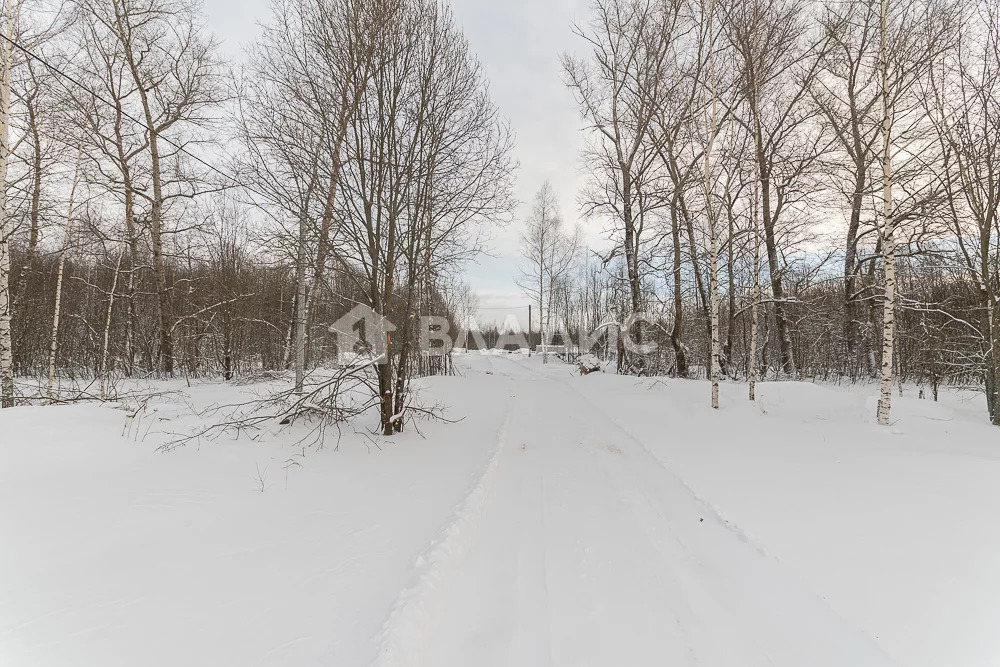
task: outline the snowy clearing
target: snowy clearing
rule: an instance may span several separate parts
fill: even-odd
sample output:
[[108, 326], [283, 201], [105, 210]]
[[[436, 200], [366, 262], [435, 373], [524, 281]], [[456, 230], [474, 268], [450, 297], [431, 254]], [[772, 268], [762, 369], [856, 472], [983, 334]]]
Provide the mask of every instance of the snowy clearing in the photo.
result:
[[191, 409], [252, 395], [262, 387], [197, 384], [153, 401], [139, 428], [121, 410], [93, 405], [16, 408], [0, 412], [0, 663], [25, 667], [64, 665], [783, 665], [995, 665], [1000, 657], [1000, 573], [994, 561], [1000, 547], [1000, 455], [980, 406], [947, 394], [942, 403], [897, 397], [890, 430], [874, 425], [875, 388], [830, 388], [804, 383], [761, 384], [757, 407], [744, 400], [746, 386], [722, 384], [722, 412], [709, 418], [708, 383], [577, 373], [573, 366], [516, 355], [459, 355], [460, 376], [423, 380], [423, 397], [447, 404], [456, 423], [422, 423], [420, 431], [383, 439], [346, 430], [338, 447], [302, 448], [295, 428], [276, 436], [205, 441], [160, 454], [154, 450], [169, 434], [198, 424]]

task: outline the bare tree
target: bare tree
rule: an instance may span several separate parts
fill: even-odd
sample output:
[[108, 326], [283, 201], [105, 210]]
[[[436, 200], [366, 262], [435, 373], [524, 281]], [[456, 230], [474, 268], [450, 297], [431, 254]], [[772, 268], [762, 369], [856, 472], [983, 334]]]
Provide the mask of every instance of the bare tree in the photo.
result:
[[708, 232], [710, 241], [710, 322], [711, 338], [710, 361], [711, 404], [714, 409], [719, 409], [720, 342], [719, 323], [717, 212], [713, 199], [712, 152], [718, 131], [718, 118], [719, 106], [715, 62], [715, 0], [709, 0], [707, 11], [702, 13], [706, 24], [705, 31], [708, 36], [708, 49], [709, 65], [708, 70], [711, 99], [711, 111], [706, 113], [707, 140], [704, 151], [704, 191]]
[[550, 328], [557, 286], [568, 277], [579, 247], [579, 230], [569, 233], [564, 229], [557, 201], [550, 183], [546, 181], [535, 195], [530, 216], [526, 222], [526, 229], [521, 238], [521, 253], [523, 262], [517, 283], [528, 297], [537, 304], [542, 346], [548, 345], [552, 332]]
[[756, 166], [760, 176], [761, 221], [764, 237], [782, 370], [787, 376], [795, 376], [795, 367], [782, 257], [781, 236], [787, 234], [788, 220], [797, 216], [796, 203], [811, 186], [809, 179], [827, 142], [814, 123], [816, 112], [805, 103], [818, 67], [819, 46], [809, 33], [807, 26], [809, 6], [801, 0], [760, 0], [750, 5], [740, 2], [726, 5], [726, 32], [739, 60], [744, 98], [749, 100], [750, 115], [737, 117], [754, 137]]
[[13, 66], [12, 45], [16, 32], [15, 26], [20, 8], [20, 2], [5, 2], [0, 16], [3, 39], [0, 43], [0, 408], [12, 407], [14, 402], [14, 371], [11, 326], [10, 259], [10, 239], [12, 231], [7, 209], [7, 186], [8, 164], [11, 153], [9, 130], [11, 103], [11, 79]]
[[[363, 300], [379, 320], [366, 335], [379, 362], [375, 369], [382, 432], [389, 435], [402, 425], [408, 392], [410, 336], [420, 334], [411, 327], [417, 284], [432, 269], [421, 265], [429, 260], [440, 266], [466, 257], [478, 247], [466, 236], [472, 226], [485, 222], [501, 222], [510, 208], [511, 136], [486, 93], [481, 72], [450, 12], [431, 3], [415, 2], [400, 5], [385, 3], [385, 37], [375, 45], [376, 63], [349, 129], [338, 213], [341, 220], [333, 254], [342, 271], [355, 282]], [[394, 336], [384, 325], [396, 313], [396, 322], [408, 324]]]
[[1000, 275], [1000, 227], [998, 223], [1000, 204], [1000, 22], [1000, 5], [994, 0], [980, 6], [960, 36], [959, 46], [950, 58], [941, 58], [931, 72], [927, 111], [932, 117], [942, 152], [940, 174], [947, 196], [950, 233], [957, 248], [957, 263], [968, 275], [978, 295], [979, 327], [966, 326], [980, 341], [988, 411], [992, 424], [1000, 425]]
[[56, 371], [56, 362], [58, 347], [59, 324], [60, 320], [63, 291], [63, 284], [66, 262], [72, 236], [72, 230], [77, 191], [80, 180], [80, 163], [82, 155], [78, 153], [70, 190], [64, 229], [64, 235], [63, 242], [59, 257], [52, 328], [50, 339], [50, 345], [47, 393], [51, 399], [53, 395], [53, 387]]
[[[879, 244], [883, 270], [884, 291], [882, 321], [882, 349], [880, 379], [880, 395], [877, 411], [878, 424], [887, 425], [890, 418], [896, 325], [896, 275], [897, 233], [902, 223], [915, 218], [926, 218], [928, 209], [938, 198], [938, 187], [926, 174], [929, 158], [925, 153], [935, 143], [926, 139], [927, 114], [917, 82], [927, 76], [937, 57], [950, 49], [953, 44], [955, 27], [953, 10], [928, 0], [916, 0], [892, 5], [886, 0], [881, 1], [879, 19], [879, 89], [882, 115], [881, 124], [882, 214], [879, 222]], [[900, 202], [894, 199], [893, 186], [901, 180], [906, 186]], [[897, 161], [905, 163], [906, 172]]]
[[149, 3], [132, 0], [112, 0], [108, 2], [78, 0], [77, 5], [85, 21], [89, 23], [92, 38], [112, 47], [112, 62], [126, 74], [131, 85], [128, 103], [133, 113], [121, 114], [130, 120], [137, 117], [142, 139], [142, 154], [148, 167], [148, 189], [136, 187], [133, 192], [147, 204], [148, 224], [153, 271], [156, 287], [159, 334], [158, 356], [160, 370], [169, 375], [174, 372], [173, 319], [165, 258], [164, 238], [169, 232], [167, 216], [169, 206], [174, 200], [195, 196], [197, 179], [190, 169], [183, 169], [184, 159], [189, 153], [185, 147], [194, 143], [191, 131], [206, 126], [206, 112], [221, 101], [220, 68], [215, 42], [203, 35], [195, 5], [185, 0], [155, 0]]
[[[651, 0], [597, 0], [592, 7], [594, 16], [587, 27], [576, 26], [573, 31], [592, 49], [589, 58], [579, 60], [564, 54], [562, 61], [566, 82], [574, 94], [591, 134], [586, 157], [592, 174], [591, 189], [585, 196], [585, 213], [608, 215], [622, 233], [620, 249], [624, 253], [632, 314], [642, 310], [641, 244], [647, 218], [664, 205], [665, 197], [657, 167], [658, 154], [654, 146], [654, 124], [663, 87], [667, 85], [666, 69], [671, 55], [669, 45], [673, 36], [673, 22], [665, 20], [659, 3]], [[634, 338], [642, 342], [642, 330], [638, 327]]]

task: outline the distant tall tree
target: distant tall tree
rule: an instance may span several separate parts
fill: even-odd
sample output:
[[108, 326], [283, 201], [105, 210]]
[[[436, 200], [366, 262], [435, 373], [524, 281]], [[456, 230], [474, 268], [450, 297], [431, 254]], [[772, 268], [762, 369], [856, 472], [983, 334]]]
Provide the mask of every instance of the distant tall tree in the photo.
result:
[[[908, 0], [891, 3], [887, 0], [881, 0], [879, 18], [878, 58], [879, 94], [881, 105], [880, 141], [881, 147], [879, 158], [882, 174], [881, 215], [878, 219], [879, 245], [883, 271], [882, 348], [880, 376], [880, 396], [877, 409], [877, 420], [882, 426], [889, 423], [896, 342], [897, 306], [896, 256], [899, 239], [897, 235], [903, 223], [911, 220], [925, 224], [931, 209], [940, 204], [940, 184], [927, 177], [926, 163], [934, 161], [928, 151], [934, 147], [921, 85], [937, 60], [954, 46], [961, 8], [929, 0]], [[894, 197], [894, 185], [901, 184], [902, 197]]]
[[550, 329], [556, 287], [568, 277], [578, 250], [579, 242], [579, 231], [567, 232], [564, 228], [557, 201], [550, 183], [546, 181], [535, 195], [530, 216], [526, 222], [526, 228], [521, 238], [521, 253], [523, 262], [517, 283], [531, 300], [537, 304], [542, 344], [547, 344], [552, 333]]
[[[662, 45], [677, 54], [668, 59], [668, 70], [662, 74], [668, 83], [658, 91], [652, 145], [662, 164], [657, 167], [666, 173], [669, 184], [669, 195], [665, 205], [669, 207], [669, 230], [672, 271], [673, 313], [670, 340], [674, 353], [676, 374], [682, 378], [688, 375], [688, 347], [684, 341], [685, 304], [684, 259], [686, 249], [698, 296], [705, 315], [705, 325], [710, 334], [709, 300], [704, 283], [697, 245], [695, 215], [691, 202], [703, 188], [698, 185], [702, 176], [698, 165], [703, 160], [706, 146], [699, 135], [702, 131], [699, 108], [704, 109], [704, 76], [708, 63], [711, 39], [707, 22], [702, 20], [707, 8], [702, 2], [692, 17], [687, 17], [688, 3], [673, 1], [661, 4], [659, 12], [660, 33], [672, 36]], [[687, 234], [686, 248], [682, 238]]]
[[874, 212], [869, 207], [873, 189], [873, 170], [878, 161], [881, 122], [877, 48], [879, 41], [879, 13], [871, 0], [853, 0], [846, 2], [825, 2], [820, 20], [826, 35], [827, 45], [820, 58], [821, 71], [814, 82], [811, 95], [832, 130], [836, 149], [844, 155], [832, 171], [843, 203], [849, 207], [843, 262], [845, 370], [853, 376], [874, 370], [874, 351], [870, 337], [864, 335], [862, 305], [873, 286], [864, 284], [859, 249], [862, 240], [873, 233]]
[[70, 188], [69, 199], [65, 221], [63, 243], [59, 255], [53, 318], [50, 345], [47, 392], [51, 399], [53, 395], [53, 388], [56, 371], [56, 366], [59, 338], [59, 325], [61, 313], [65, 268], [71, 241], [74, 218], [74, 209], [80, 177], [80, 164], [81, 158], [79, 154], [76, 161], [72, 183]]
[[381, 431], [387, 436], [402, 428], [411, 369], [408, 357], [411, 344], [414, 295], [419, 280], [436, 267], [421, 265], [428, 260], [439, 267], [474, 254], [477, 245], [470, 242], [470, 228], [480, 223], [504, 221], [510, 209], [511, 135], [488, 95], [481, 70], [449, 9], [428, 0], [380, 0], [368, 4], [384, 14], [384, 37], [374, 41], [376, 63], [355, 114], [350, 119], [337, 215], [341, 222], [334, 237], [335, 257], [343, 271], [355, 279], [363, 302], [383, 322], [396, 314], [397, 334], [380, 328], [367, 337], [379, 353], [373, 385], [380, 410]]
[[156, 288], [159, 343], [158, 354], [160, 371], [169, 375], [174, 372], [173, 320], [164, 245], [165, 236], [170, 233], [167, 223], [167, 208], [173, 200], [194, 196], [197, 180], [189, 168], [184, 170], [184, 154], [177, 146], [194, 144], [192, 131], [206, 126], [208, 112], [221, 101], [221, 64], [217, 55], [217, 44], [203, 33], [197, 4], [189, 0], [76, 0], [82, 19], [92, 26], [90, 37], [111, 46], [114, 57], [132, 87], [128, 101], [131, 117], [137, 117], [144, 140], [141, 151], [148, 166], [148, 188], [136, 188], [135, 194], [148, 204], [148, 223], [153, 270]]
[[737, 0], [719, 4], [725, 11], [725, 31], [736, 54], [745, 99], [749, 100], [750, 113], [738, 118], [754, 138], [756, 168], [759, 174], [761, 223], [768, 266], [782, 372], [789, 376], [796, 374], [786, 291], [782, 238], [787, 220], [796, 214], [794, 203], [813, 186], [810, 180], [827, 141], [816, 128], [815, 109], [806, 104], [808, 92], [818, 70], [818, 45], [808, 31], [809, 4], [801, 0], [756, 0], [752, 4]]
[[928, 111], [932, 116], [942, 152], [941, 176], [947, 194], [949, 231], [958, 247], [957, 262], [977, 289], [979, 330], [964, 327], [979, 338], [988, 413], [993, 424], [1000, 425], [1000, 2], [992, 0], [980, 5], [961, 35], [961, 46], [950, 59], [941, 59], [932, 71]]
[[[631, 313], [642, 311], [642, 240], [647, 219], [664, 206], [666, 194], [661, 183], [663, 175], [658, 172], [654, 125], [663, 88], [670, 84], [666, 74], [671, 55], [672, 25], [664, 23], [661, 3], [650, 0], [596, 0], [593, 5], [593, 18], [586, 27], [576, 26], [573, 31], [592, 49], [587, 58], [561, 57], [566, 82], [576, 98], [581, 114], [591, 132], [586, 161], [592, 174], [590, 190], [584, 195], [586, 213], [605, 215], [614, 220], [616, 229], [622, 234], [619, 248], [625, 259]], [[640, 343], [643, 334], [641, 328], [634, 333]]]
[[385, 25], [385, 8], [377, 3], [359, 3], [348, 0], [283, 0], [274, 4], [272, 21], [264, 27], [262, 38], [251, 48], [248, 64], [239, 81], [240, 99], [236, 121], [244, 152], [237, 166], [279, 221], [289, 220], [296, 229], [281, 240], [295, 266], [296, 289], [290, 352], [295, 372], [296, 391], [303, 391], [310, 306], [321, 286], [330, 252], [330, 239], [340, 182], [345, 138], [375, 65], [376, 42]]

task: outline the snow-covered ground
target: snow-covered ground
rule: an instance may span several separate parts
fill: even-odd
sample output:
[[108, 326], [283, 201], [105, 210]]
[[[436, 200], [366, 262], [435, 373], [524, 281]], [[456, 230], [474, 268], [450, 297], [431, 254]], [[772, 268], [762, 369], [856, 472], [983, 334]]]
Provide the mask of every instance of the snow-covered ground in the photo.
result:
[[206, 440], [160, 454], [156, 446], [198, 425], [194, 410], [258, 394], [264, 387], [172, 383], [134, 419], [121, 409], [84, 404], [0, 411], [0, 666], [355, 665], [584, 665], [983, 666], [1000, 664], [1000, 522], [1000, 451], [997, 430], [986, 423], [981, 405], [947, 394], [941, 403], [894, 396], [894, 426], [874, 425], [874, 391], [798, 383], [762, 384], [756, 406], [745, 401], [745, 385], [723, 385], [721, 411], [712, 413], [706, 383], [576, 374], [570, 366], [514, 355], [460, 355], [460, 376], [424, 380], [423, 400], [446, 403], [454, 423], [421, 423], [420, 430], [389, 439], [361, 434], [368, 417], [320, 449], [296, 444], [306, 432], [298, 426], [275, 437]]

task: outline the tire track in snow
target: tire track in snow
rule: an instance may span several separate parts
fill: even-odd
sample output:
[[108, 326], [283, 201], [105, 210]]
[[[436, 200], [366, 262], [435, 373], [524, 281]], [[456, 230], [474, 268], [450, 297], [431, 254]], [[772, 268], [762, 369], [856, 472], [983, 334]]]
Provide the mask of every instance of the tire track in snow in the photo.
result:
[[565, 385], [584, 400], [589, 406], [617, 431], [621, 433], [638, 448], [639, 453], [681, 486], [704, 510], [705, 516], [710, 516], [763, 556], [776, 560], [779, 560], [761, 544], [755, 540], [737, 524], [724, 516], [723, 512], [698, 492], [666, 462], [648, 447], [645, 442], [641, 439], [596, 401], [568, 381], [563, 380]]
[[441, 617], [447, 593], [447, 584], [466, 557], [475, 539], [477, 529], [487, 503], [498, 463], [506, 445], [507, 434], [517, 396], [511, 393], [505, 416], [497, 435], [497, 445], [483, 472], [455, 511], [450, 521], [430, 545], [415, 561], [416, 583], [400, 592], [376, 640], [376, 656], [371, 667], [416, 667], [423, 664], [423, 659]]
[[[705, 516], [710, 516], [720, 524], [733, 533], [742, 541], [762, 555], [777, 561], [778, 559], [761, 544], [755, 540], [737, 524], [725, 517], [723, 512], [698, 492], [679, 474], [655, 453], [637, 436], [606, 409], [577, 386], [564, 377], [554, 376], [548, 379], [561, 383], [570, 391], [581, 398], [592, 410], [598, 416], [615, 430], [624, 435], [628, 441], [638, 448], [637, 452], [657, 468], [661, 470], [684, 489], [698, 505], [703, 508]], [[523, 364], [516, 360], [512, 360], [514, 364], [529, 373], [544, 378], [537, 370]]]
[[[652, 467], [641, 468], [646, 474], [624, 478], [622, 488], [634, 491], [642, 500], [651, 522], [645, 524], [652, 544], [667, 544], [669, 540], [687, 556], [681, 560], [668, 548], [664, 555], [672, 566], [695, 565], [702, 575], [689, 579], [689, 586], [696, 581], [727, 609], [737, 610], [747, 625], [740, 628], [744, 640], [758, 648], [769, 664], [800, 664], [849, 665], [887, 666], [892, 664], [891, 659], [870, 635], [847, 621], [819, 594], [784, 567], [781, 561], [752, 539], [736, 524], [724, 518], [721, 513], [663, 461], [637, 436], [603, 407], [570, 382], [564, 381], [565, 385], [581, 397], [593, 410], [590, 414], [619, 432]], [[710, 530], [692, 530], [695, 525], [682, 520], [685, 505], [700, 511], [686, 514], [702, 516], [722, 530], [713, 536]], [[739, 558], [726, 539], [727, 534], [749, 548], [756, 558]], [[665, 515], [661, 505], [663, 501], [679, 514], [673, 517]], [[649, 475], [650, 469], [658, 469], [666, 478]], [[689, 590], [692, 598], [699, 595], [697, 585]], [[811, 662], [801, 663], [802, 654], [809, 654]], [[796, 654], [800, 662], [789, 661], [789, 654]], [[619, 474], [630, 475], [623, 467], [619, 466]]]

